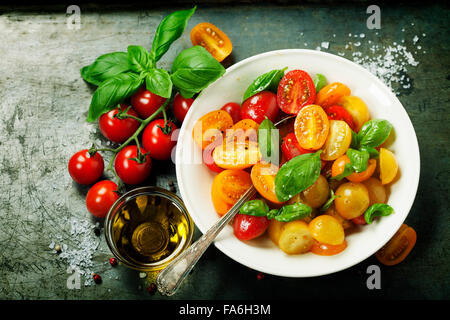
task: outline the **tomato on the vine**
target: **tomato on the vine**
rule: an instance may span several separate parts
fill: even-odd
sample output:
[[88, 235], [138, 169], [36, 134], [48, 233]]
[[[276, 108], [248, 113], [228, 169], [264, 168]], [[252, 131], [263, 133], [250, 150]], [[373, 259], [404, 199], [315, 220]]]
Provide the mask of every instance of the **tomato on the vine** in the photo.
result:
[[176, 144], [173, 134], [177, 127], [173, 122], [169, 121], [166, 123], [164, 119], [158, 119], [149, 123], [144, 130], [142, 138], [143, 145], [144, 149], [148, 151], [151, 157], [158, 160], [165, 160], [170, 159], [172, 151]]
[[164, 104], [167, 99], [153, 93], [148, 90], [144, 87], [141, 87], [137, 92], [132, 95], [131, 99], [131, 103], [134, 109], [142, 118], [146, 119], [154, 113]]
[[173, 111], [174, 115], [178, 121], [183, 122], [186, 115], [194, 100], [193, 98], [184, 98], [180, 93], [176, 93], [173, 102]]
[[229, 102], [222, 107], [221, 110], [223, 110], [230, 114], [231, 118], [233, 119], [233, 123], [235, 124], [241, 120], [241, 105], [237, 103], [233, 102]]
[[305, 106], [312, 104], [315, 99], [315, 87], [312, 79], [309, 74], [302, 70], [292, 70], [284, 75], [279, 84], [277, 94], [277, 101], [280, 109], [289, 114], [297, 114]]
[[[132, 118], [128, 118], [120, 119], [115, 116], [120, 112], [118, 107], [102, 115], [99, 120], [99, 128], [102, 134], [109, 140], [113, 142], [120, 143], [125, 141], [135, 133], [138, 128], [140, 124], [138, 120]], [[135, 117], [139, 117], [137, 113], [131, 108], [125, 113]], [[124, 104], [120, 104], [120, 109], [123, 113], [128, 107], [128, 106]]]
[[151, 159], [146, 150], [140, 147], [140, 154], [138, 154], [138, 150], [136, 145], [129, 145], [122, 149], [116, 156], [114, 164], [115, 169], [117, 174], [122, 181], [127, 184], [133, 185], [141, 183], [149, 176], [151, 172], [152, 164]]
[[258, 237], [262, 235], [267, 229], [269, 227], [270, 221], [266, 216], [256, 216], [241, 214], [237, 214], [234, 219], [233, 224], [234, 235], [240, 240], [244, 241], [253, 239]]
[[88, 149], [84, 149], [77, 152], [70, 158], [68, 165], [68, 170], [70, 175], [74, 181], [80, 184], [91, 184], [97, 181], [101, 176], [103, 172], [104, 168], [104, 162], [102, 156], [97, 152], [90, 154]]
[[260, 124], [266, 117], [273, 122], [277, 121], [279, 113], [279, 109], [277, 103], [277, 98], [275, 94], [269, 91], [263, 91], [254, 95], [243, 102], [241, 110], [241, 119], [251, 119]]
[[328, 116], [329, 120], [342, 120], [346, 122], [350, 127], [353, 131], [355, 131], [355, 127], [352, 116], [351, 115], [348, 111], [341, 106], [337, 105], [333, 105], [324, 109]]
[[89, 212], [93, 215], [99, 218], [105, 218], [111, 207], [114, 203], [119, 197], [117, 192], [118, 188], [117, 184], [112, 181], [108, 180], [102, 180], [93, 185], [88, 192], [86, 198], [86, 205]]

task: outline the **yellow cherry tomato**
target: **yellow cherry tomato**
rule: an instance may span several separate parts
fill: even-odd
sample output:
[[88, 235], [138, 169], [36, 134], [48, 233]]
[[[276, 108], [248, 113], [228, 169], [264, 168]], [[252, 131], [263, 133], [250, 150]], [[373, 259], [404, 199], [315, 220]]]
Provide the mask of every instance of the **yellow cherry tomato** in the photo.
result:
[[310, 232], [308, 226], [305, 222], [299, 220], [295, 220], [287, 223], [284, 225], [280, 235], [278, 243], [281, 250], [288, 254], [299, 254], [308, 252], [313, 245], [314, 241]]
[[369, 206], [370, 201], [369, 194], [367, 188], [361, 183], [357, 183], [349, 182], [343, 184], [339, 186], [335, 193], [336, 197], [334, 201], [337, 212], [345, 219], [350, 220], [359, 216], [363, 214]]
[[351, 130], [349, 126], [345, 121], [339, 120], [329, 120], [329, 133], [325, 143], [322, 148], [323, 151], [320, 155], [321, 159], [327, 161], [334, 160], [343, 155], [348, 149], [351, 143], [352, 135]]
[[395, 178], [397, 174], [398, 170], [398, 165], [395, 157], [393, 153], [387, 149], [383, 148], [380, 148], [379, 156], [380, 170], [380, 175], [381, 183], [383, 184], [387, 184], [393, 181]]
[[361, 98], [354, 96], [343, 96], [338, 103], [340, 105], [349, 112], [352, 117], [354, 124], [356, 132], [359, 132], [363, 124], [369, 120], [370, 118], [369, 110], [367, 106]]
[[320, 215], [312, 220], [309, 224], [308, 228], [313, 238], [319, 242], [332, 245], [338, 245], [343, 243], [345, 239], [345, 235], [343, 227], [341, 223], [335, 218], [329, 215]]

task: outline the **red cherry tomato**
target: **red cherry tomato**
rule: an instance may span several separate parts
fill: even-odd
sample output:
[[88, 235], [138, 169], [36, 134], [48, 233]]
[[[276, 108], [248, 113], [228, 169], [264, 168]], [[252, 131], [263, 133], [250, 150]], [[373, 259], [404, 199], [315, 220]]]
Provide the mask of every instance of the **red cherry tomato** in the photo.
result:
[[180, 93], [176, 93], [173, 103], [173, 112], [176, 119], [182, 123], [189, 109], [194, 101], [194, 99], [190, 98], [184, 98]]
[[68, 169], [69, 173], [74, 181], [80, 184], [91, 184], [95, 182], [100, 178], [103, 173], [104, 167], [104, 162], [102, 156], [97, 152], [92, 156], [86, 148], [74, 154], [70, 159], [68, 165]]
[[277, 98], [275, 94], [269, 91], [263, 91], [254, 95], [243, 102], [241, 110], [241, 119], [251, 119], [260, 124], [266, 117], [274, 123], [278, 118], [279, 113], [279, 109], [277, 105]]
[[129, 145], [122, 149], [116, 156], [114, 164], [116, 172], [119, 177], [124, 183], [128, 184], [133, 185], [141, 183], [149, 176], [151, 171], [152, 165], [151, 159], [149, 155], [143, 156], [148, 152], [142, 148], [140, 150], [142, 157], [139, 161], [138, 154], [138, 150], [136, 145]]
[[355, 126], [352, 117], [348, 111], [341, 106], [337, 105], [332, 105], [334, 106], [327, 107], [323, 110], [327, 113], [329, 119], [332, 120], [342, 120], [346, 122], [354, 132]]
[[262, 235], [266, 230], [270, 224], [270, 220], [264, 216], [260, 217], [256, 216], [241, 214], [237, 214], [234, 219], [233, 223], [234, 235], [240, 240], [244, 241], [253, 239], [258, 237]]
[[211, 143], [202, 151], [203, 153], [203, 160], [206, 166], [211, 170], [218, 173], [222, 172], [224, 169], [219, 167], [214, 161], [212, 154], [216, 146], [221, 145], [222, 141], [221, 140], [223, 139], [216, 139], [215, 141]]
[[132, 95], [131, 99], [131, 103], [136, 112], [143, 118], [145, 119], [152, 115], [156, 111], [160, 108], [167, 99], [157, 95], [145, 89], [145, 87], [143, 87], [136, 92], [136, 93]]
[[304, 70], [292, 70], [284, 75], [279, 84], [277, 94], [277, 102], [281, 110], [289, 114], [297, 114], [305, 106], [312, 104], [315, 100], [315, 87], [312, 79]]
[[241, 120], [241, 108], [240, 104], [232, 102], [226, 104], [220, 109], [229, 113], [233, 120], [233, 122], [234, 124]]
[[[119, 112], [119, 108], [116, 108], [102, 115], [99, 120], [99, 128], [102, 134], [109, 140], [117, 143], [121, 143], [127, 140], [138, 128], [140, 124], [137, 120], [131, 118], [127, 118], [121, 119], [114, 117]], [[134, 110], [130, 108], [126, 113], [132, 116], [138, 117], [138, 114]], [[129, 106], [121, 104], [120, 108], [123, 112]]]
[[[177, 127], [174, 123], [169, 121], [166, 126], [168, 127], [165, 128], [165, 121], [162, 119], [158, 119], [149, 123], [144, 130], [142, 138], [143, 144], [144, 149], [148, 151], [151, 157], [158, 160], [166, 160], [170, 159], [172, 151], [176, 144], [173, 134]], [[163, 128], [168, 131], [167, 133], [163, 132]]]
[[[282, 144], [281, 146], [282, 152], [286, 161], [288, 161], [297, 156], [300, 155], [308, 153], [313, 153], [316, 151], [314, 150], [308, 150], [301, 147], [298, 142], [294, 132], [292, 132], [288, 134], [282, 139]], [[325, 161], [321, 160], [321, 169], [323, 169], [326, 163]]]
[[354, 224], [361, 225], [366, 225], [367, 223], [364, 217], [364, 213], [363, 215], [361, 215], [355, 218], [351, 219], [351, 220]]
[[86, 198], [86, 205], [89, 212], [93, 215], [99, 218], [104, 218], [107, 214], [111, 207], [114, 203], [119, 197], [116, 191], [118, 190], [117, 184], [112, 181], [106, 180], [102, 180], [93, 185], [88, 192]]

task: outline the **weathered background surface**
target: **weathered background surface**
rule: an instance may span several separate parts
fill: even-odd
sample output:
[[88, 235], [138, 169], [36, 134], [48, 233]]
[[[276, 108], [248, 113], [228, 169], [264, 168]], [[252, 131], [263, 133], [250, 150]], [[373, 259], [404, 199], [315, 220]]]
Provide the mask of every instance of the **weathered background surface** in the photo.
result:
[[[165, 299], [158, 294], [151, 296], [145, 290], [152, 277], [140, 280], [138, 273], [120, 266], [112, 269], [106, 260], [111, 257], [102, 234], [97, 238], [92, 228], [95, 223], [85, 209], [84, 200], [87, 189], [73, 184], [66, 170], [67, 161], [74, 152], [95, 142], [106, 144], [95, 125], [86, 124], [84, 120], [93, 90], [80, 78], [79, 69], [101, 54], [113, 51], [125, 51], [129, 44], [142, 45], [149, 49], [157, 25], [168, 12], [189, 6], [185, 1], [183, 5], [149, 7], [131, 6], [111, 10], [103, 6], [81, 5], [81, 30], [71, 30], [66, 27], [66, 7], [48, 8], [0, 7], [0, 299]], [[258, 53], [283, 48], [315, 48], [325, 41], [329, 42], [328, 53], [342, 54], [351, 61], [356, 50], [364, 56], [374, 55], [369, 48], [374, 44], [386, 46], [402, 42], [420, 64], [413, 66], [407, 65], [404, 73], [412, 84], [410, 88], [399, 88], [397, 92], [415, 127], [421, 151], [421, 174], [419, 188], [415, 203], [406, 222], [417, 230], [418, 240], [415, 248], [407, 260], [395, 267], [381, 267], [382, 290], [367, 290], [367, 266], [379, 263], [372, 257], [349, 269], [332, 275], [308, 279], [294, 279], [270, 276], [258, 281], [255, 272], [231, 260], [214, 247], [210, 248], [174, 299], [315, 298], [449, 298], [450, 257], [449, 200], [449, 81], [449, 7], [439, 5], [419, 6], [381, 6], [382, 30], [368, 30], [366, 26], [366, 3], [341, 5], [311, 3], [303, 5], [200, 4], [183, 37], [175, 43], [160, 65], [168, 67], [177, 53], [190, 45], [188, 33], [198, 22], [209, 21], [217, 25], [231, 37], [234, 46], [232, 56], [225, 61], [226, 66]], [[85, 272], [94, 271], [104, 276], [102, 285], [87, 283], [82, 275], [80, 289], [70, 289], [67, 285], [69, 264], [77, 264]], [[158, 163], [148, 183], [168, 188], [168, 181], [175, 178], [173, 164]], [[351, 40], [347, 34], [366, 34], [360, 46], [346, 46]], [[56, 255], [51, 248], [52, 244], [64, 245], [63, 255]], [[412, 39], [416, 34], [421, 39], [417, 44]]]

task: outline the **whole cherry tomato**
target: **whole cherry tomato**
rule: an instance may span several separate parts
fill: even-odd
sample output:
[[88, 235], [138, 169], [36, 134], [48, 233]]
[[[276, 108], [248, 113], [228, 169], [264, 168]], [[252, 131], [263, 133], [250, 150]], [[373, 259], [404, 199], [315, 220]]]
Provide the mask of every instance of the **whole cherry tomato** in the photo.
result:
[[194, 101], [194, 99], [190, 98], [184, 98], [180, 93], [176, 93], [173, 103], [173, 112], [178, 121], [183, 122], [186, 115], [189, 109]]
[[118, 190], [117, 184], [112, 181], [108, 180], [102, 180], [93, 185], [88, 192], [86, 198], [86, 205], [89, 212], [93, 215], [99, 218], [104, 218], [107, 214], [114, 203], [119, 197], [116, 191]]
[[[102, 134], [109, 140], [117, 143], [121, 143], [127, 140], [138, 128], [140, 124], [136, 119], [128, 118], [120, 119], [114, 116], [119, 113], [119, 108], [116, 108], [102, 115], [99, 120], [99, 128]], [[138, 117], [138, 115], [131, 107], [127, 112], [127, 114], [133, 116]], [[120, 110], [125, 111], [128, 106], [121, 103]]]
[[292, 70], [284, 75], [279, 84], [277, 94], [277, 101], [280, 109], [289, 114], [297, 114], [304, 107], [313, 103], [316, 96], [314, 83], [308, 73], [302, 70]]
[[151, 157], [158, 160], [166, 160], [170, 159], [172, 151], [176, 144], [176, 142], [173, 136], [174, 130], [178, 129], [175, 123], [168, 121], [166, 125], [164, 119], [158, 119], [149, 123], [144, 130], [142, 138], [143, 144], [144, 149], [148, 151]]
[[131, 99], [131, 103], [136, 112], [143, 118], [145, 119], [152, 115], [156, 111], [164, 104], [167, 99], [153, 93], [149, 91], [144, 87], [143, 87], [136, 92], [136, 93], [132, 95]]
[[364, 217], [364, 214], [361, 215], [355, 218], [351, 219], [351, 220], [354, 224], [361, 225], [366, 225], [367, 223]]
[[241, 214], [237, 214], [234, 219], [233, 224], [234, 235], [240, 240], [244, 241], [253, 239], [258, 237], [262, 235], [266, 230], [270, 224], [270, 220], [265, 216], [256, 216]]
[[136, 145], [129, 145], [122, 149], [116, 156], [114, 164], [116, 172], [119, 177], [124, 183], [128, 184], [133, 185], [141, 183], [150, 175], [152, 166], [151, 158], [143, 148], [140, 149], [140, 155], [138, 155], [138, 150]]
[[241, 120], [241, 108], [240, 104], [232, 102], [226, 104], [220, 109], [229, 113], [233, 120], [233, 122], [234, 124]]
[[273, 93], [269, 91], [263, 91], [254, 95], [243, 102], [241, 110], [241, 119], [251, 119], [260, 124], [266, 117], [273, 122], [277, 121], [279, 113], [279, 109], [277, 103], [277, 96]]
[[282, 139], [282, 143], [281, 148], [283, 153], [287, 160], [290, 160], [295, 157], [306, 153], [311, 153], [315, 152], [312, 150], [308, 150], [301, 147], [298, 142], [294, 132], [291, 132]]
[[104, 168], [104, 162], [102, 156], [97, 152], [91, 155], [87, 149], [84, 149], [74, 154], [70, 159], [68, 165], [68, 169], [69, 173], [74, 181], [80, 184], [91, 184], [97, 181], [101, 176], [103, 172]]
[[342, 120], [346, 122], [354, 132], [355, 126], [351, 115], [348, 111], [341, 106], [337, 105], [333, 105], [324, 109], [328, 116], [329, 120]]

